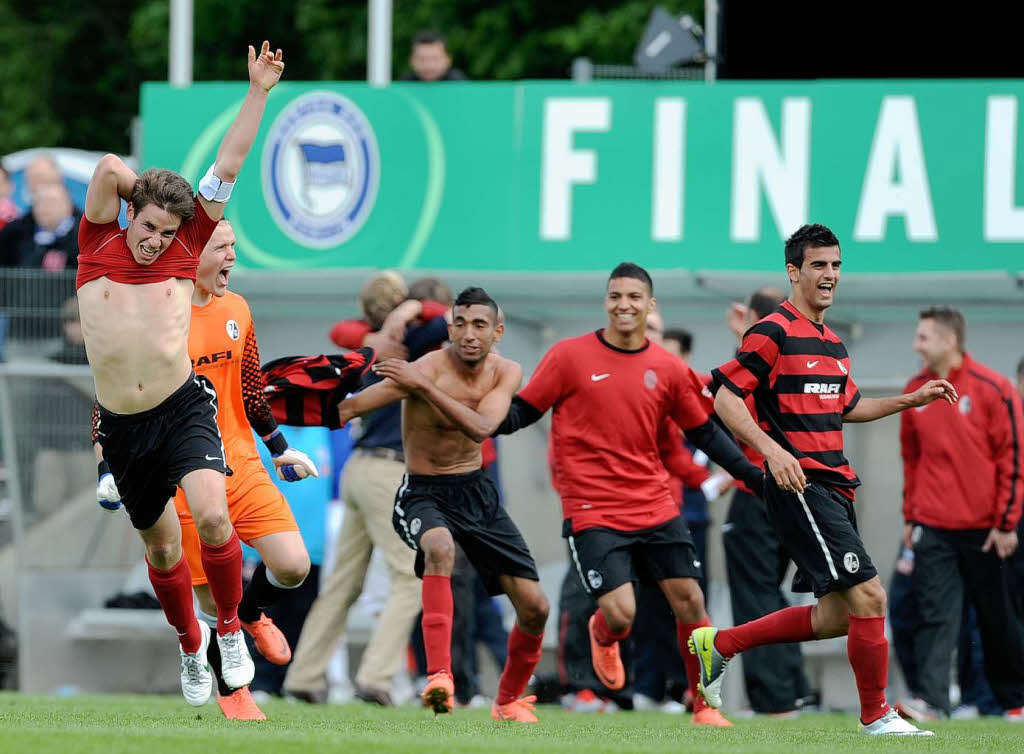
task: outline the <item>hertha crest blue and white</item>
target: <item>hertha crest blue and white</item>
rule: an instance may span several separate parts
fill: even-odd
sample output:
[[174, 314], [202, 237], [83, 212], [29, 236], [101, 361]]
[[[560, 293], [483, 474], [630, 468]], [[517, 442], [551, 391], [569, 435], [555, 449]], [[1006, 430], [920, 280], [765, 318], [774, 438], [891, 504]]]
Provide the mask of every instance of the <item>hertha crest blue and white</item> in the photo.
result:
[[330, 248], [345, 242], [359, 230], [372, 211], [380, 178], [380, 161], [376, 139], [366, 115], [350, 100], [333, 92], [317, 91], [300, 96], [286, 106], [271, 125], [263, 152], [263, 179], [272, 216], [284, 233], [304, 246], [316, 248]]

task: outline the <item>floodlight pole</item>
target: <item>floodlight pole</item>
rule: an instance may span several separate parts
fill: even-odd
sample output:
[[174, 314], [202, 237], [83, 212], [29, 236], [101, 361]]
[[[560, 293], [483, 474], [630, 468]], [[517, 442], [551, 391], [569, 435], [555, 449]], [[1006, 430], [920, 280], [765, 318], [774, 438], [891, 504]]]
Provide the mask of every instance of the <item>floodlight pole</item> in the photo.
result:
[[187, 87], [191, 85], [193, 74], [193, 34], [194, 4], [193, 0], [171, 0], [170, 5], [169, 71], [169, 83], [175, 87]]
[[707, 58], [705, 65], [705, 81], [714, 82], [717, 78], [717, 64], [720, 5], [719, 0], [705, 0], [705, 49]]
[[383, 87], [389, 85], [391, 81], [392, 57], [392, 18], [393, 4], [392, 0], [369, 0], [368, 31], [367, 81], [371, 86]]

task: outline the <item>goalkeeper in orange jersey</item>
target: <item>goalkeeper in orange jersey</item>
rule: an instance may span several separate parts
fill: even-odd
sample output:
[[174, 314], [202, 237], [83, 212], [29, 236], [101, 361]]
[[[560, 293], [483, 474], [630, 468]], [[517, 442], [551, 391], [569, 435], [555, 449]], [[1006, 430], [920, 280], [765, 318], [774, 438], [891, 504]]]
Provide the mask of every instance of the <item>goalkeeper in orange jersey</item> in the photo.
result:
[[[287, 591], [302, 585], [311, 563], [290, 506], [270, 478], [258, 455], [253, 430], [261, 437], [271, 453], [278, 477], [291, 482], [319, 473], [308, 455], [289, 447], [275, 421], [264, 396], [259, 353], [251, 314], [245, 298], [227, 290], [230, 273], [235, 261], [235, 236], [227, 220], [221, 220], [201, 254], [193, 296], [188, 348], [195, 373], [208, 377], [216, 388], [218, 403], [217, 420], [231, 473], [226, 479], [228, 509], [231, 522], [240, 538], [259, 552], [263, 562], [258, 566], [238, 605], [238, 617], [267, 661], [280, 665], [289, 663], [292, 652], [283, 634], [263, 612]], [[198, 534], [183, 491], [179, 488], [174, 501], [182, 527], [182, 545], [191, 570], [193, 587], [201, 608], [200, 620], [216, 621], [216, 609], [203, 571]], [[234, 719], [265, 719], [245, 686], [234, 691], [224, 684], [221, 667], [235, 661], [218, 653], [212, 642], [207, 656], [218, 682], [218, 702], [226, 717]], [[112, 476], [104, 475], [101, 467], [97, 499], [106, 510], [118, 510], [120, 501]]]

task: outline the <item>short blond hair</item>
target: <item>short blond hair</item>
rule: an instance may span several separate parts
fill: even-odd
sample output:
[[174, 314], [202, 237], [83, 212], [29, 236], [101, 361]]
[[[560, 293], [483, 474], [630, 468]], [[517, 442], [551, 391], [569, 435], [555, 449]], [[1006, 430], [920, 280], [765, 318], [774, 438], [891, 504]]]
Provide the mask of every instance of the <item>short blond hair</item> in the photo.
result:
[[391, 270], [386, 270], [376, 274], [366, 281], [360, 293], [359, 301], [364, 315], [367, 320], [374, 329], [379, 329], [383, 324], [387, 316], [407, 295], [407, 287], [403, 278], [398, 272]]

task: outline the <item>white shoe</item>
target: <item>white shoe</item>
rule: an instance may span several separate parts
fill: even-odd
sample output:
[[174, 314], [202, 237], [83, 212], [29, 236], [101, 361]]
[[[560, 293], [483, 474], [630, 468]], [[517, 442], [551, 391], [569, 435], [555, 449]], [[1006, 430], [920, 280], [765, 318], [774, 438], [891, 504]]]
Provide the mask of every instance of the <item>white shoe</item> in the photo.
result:
[[181, 662], [181, 685], [183, 696], [191, 706], [202, 706], [210, 699], [213, 687], [213, 679], [208, 665], [207, 654], [210, 638], [210, 629], [204, 622], [198, 621], [201, 634], [201, 643], [199, 649], [194, 653], [187, 653], [179, 646]]
[[217, 634], [217, 640], [221, 654], [222, 672], [222, 677], [226, 685], [234, 689], [240, 688], [251, 683], [254, 677], [255, 668], [241, 630], [223, 635]]
[[934, 735], [933, 731], [920, 729], [902, 718], [895, 709], [890, 708], [888, 712], [877, 720], [867, 725], [861, 725], [861, 731], [866, 734], [871, 735], [900, 736], [930, 736]]

